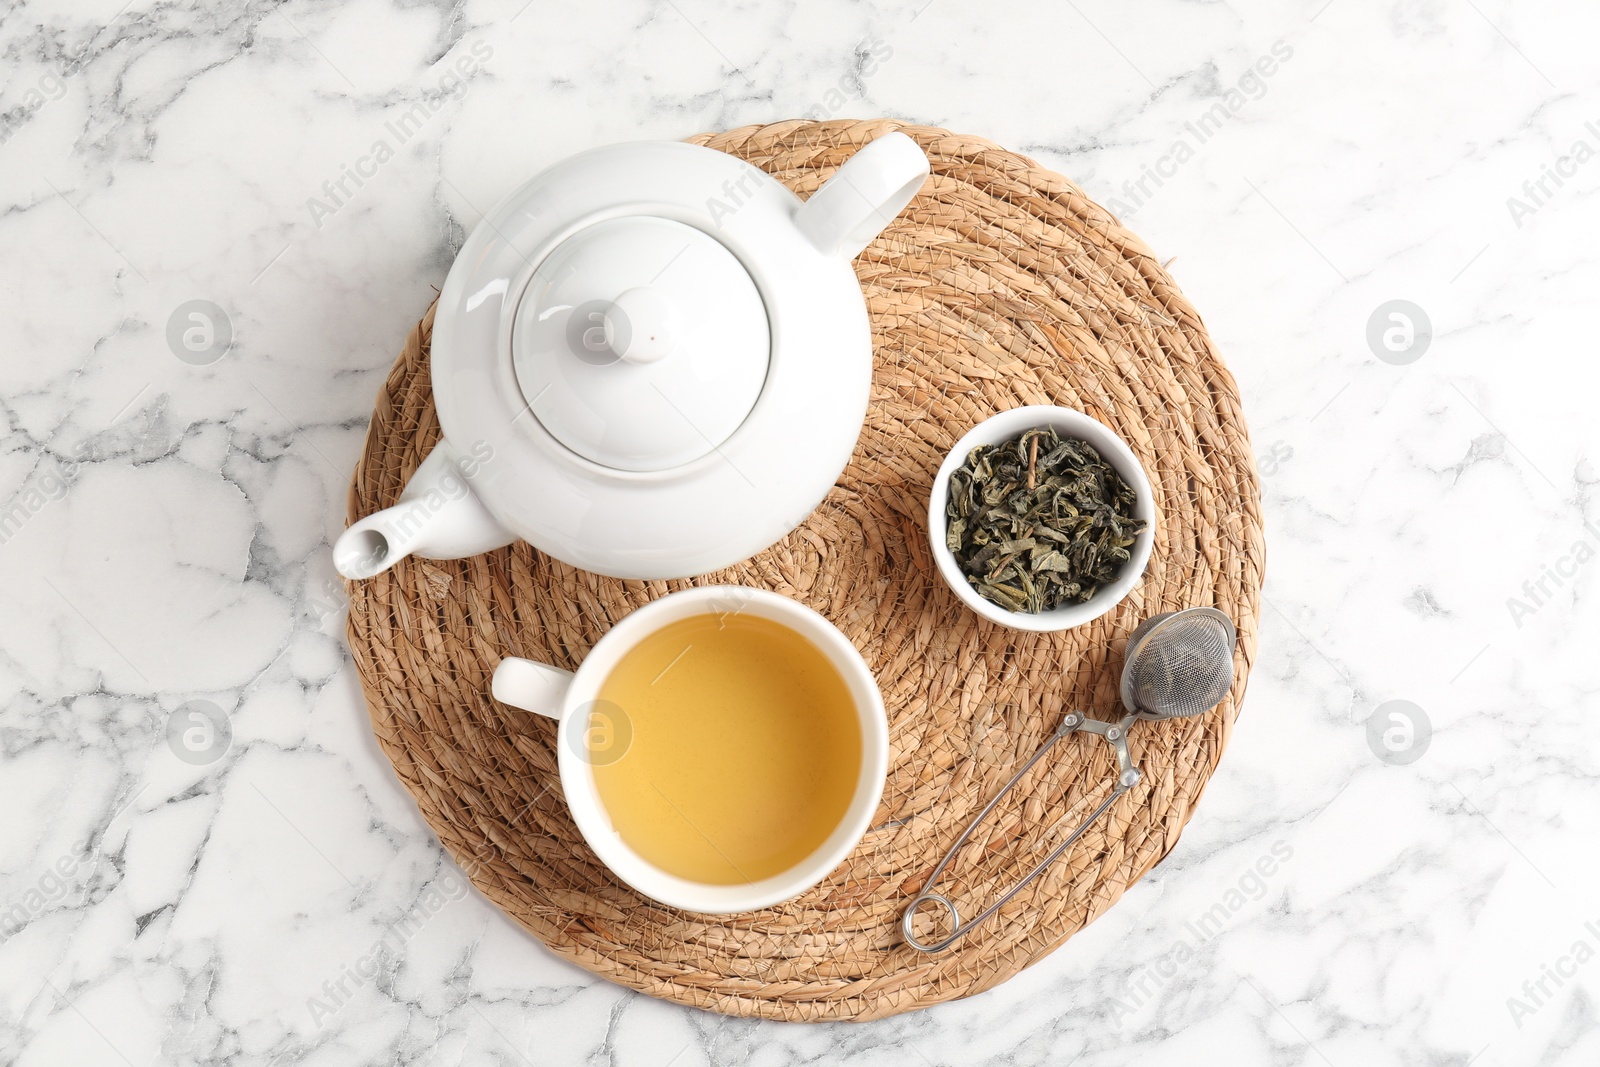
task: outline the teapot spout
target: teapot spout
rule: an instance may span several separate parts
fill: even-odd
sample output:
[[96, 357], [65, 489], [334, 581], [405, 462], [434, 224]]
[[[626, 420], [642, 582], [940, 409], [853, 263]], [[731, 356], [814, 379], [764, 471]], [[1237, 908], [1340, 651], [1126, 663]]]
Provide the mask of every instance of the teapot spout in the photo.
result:
[[334, 566], [343, 577], [356, 580], [374, 577], [410, 554], [436, 559], [458, 559], [501, 547], [518, 539], [490, 514], [471, 488], [470, 479], [480, 466], [493, 459], [493, 450], [486, 443], [475, 446], [470, 454], [458, 457], [445, 442], [440, 442], [421, 463], [394, 506], [371, 514], [346, 529], [333, 546]]
[[927, 156], [912, 138], [897, 130], [876, 139], [858, 151], [799, 208], [794, 221], [810, 241], [825, 254], [852, 260], [910, 203], [931, 171]]

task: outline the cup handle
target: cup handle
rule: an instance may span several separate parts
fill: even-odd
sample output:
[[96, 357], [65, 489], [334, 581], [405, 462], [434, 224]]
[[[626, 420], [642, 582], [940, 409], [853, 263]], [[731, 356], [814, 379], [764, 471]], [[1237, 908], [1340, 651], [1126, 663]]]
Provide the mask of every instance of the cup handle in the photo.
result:
[[524, 658], [508, 657], [501, 661], [494, 672], [491, 688], [493, 697], [502, 703], [554, 719], [559, 719], [574, 673]]

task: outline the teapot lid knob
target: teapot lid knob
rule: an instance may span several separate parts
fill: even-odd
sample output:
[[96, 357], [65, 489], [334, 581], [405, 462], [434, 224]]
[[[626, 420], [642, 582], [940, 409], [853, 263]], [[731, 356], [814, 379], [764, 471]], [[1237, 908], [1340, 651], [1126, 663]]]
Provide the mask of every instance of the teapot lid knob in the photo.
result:
[[679, 328], [678, 317], [672, 303], [657, 289], [647, 285], [626, 290], [615, 299], [608, 317], [616, 316], [627, 322], [627, 329], [614, 341], [616, 354], [627, 363], [640, 365], [654, 363], [671, 354], [678, 342]]

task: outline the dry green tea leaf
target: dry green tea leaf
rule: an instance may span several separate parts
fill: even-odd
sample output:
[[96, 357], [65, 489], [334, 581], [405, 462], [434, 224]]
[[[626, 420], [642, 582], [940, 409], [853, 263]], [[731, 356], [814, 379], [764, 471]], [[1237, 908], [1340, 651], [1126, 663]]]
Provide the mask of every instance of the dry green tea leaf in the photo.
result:
[[1038, 612], [1089, 600], [1100, 587], [1116, 579], [1145, 523], [1133, 517], [1135, 492], [1092, 446], [1047, 427], [1027, 431], [1001, 444], [976, 447], [951, 476], [946, 507], [946, 543], [971, 586], [989, 601], [1012, 611]]

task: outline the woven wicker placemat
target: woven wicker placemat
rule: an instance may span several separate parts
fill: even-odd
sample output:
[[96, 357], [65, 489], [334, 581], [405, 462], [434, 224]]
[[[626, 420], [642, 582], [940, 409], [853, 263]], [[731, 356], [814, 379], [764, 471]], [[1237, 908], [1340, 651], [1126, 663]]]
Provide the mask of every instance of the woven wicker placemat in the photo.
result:
[[[745, 158], [807, 197], [855, 150], [886, 131], [902, 128], [928, 151], [933, 175], [908, 210], [855, 261], [874, 325], [875, 363], [871, 408], [850, 465], [820, 508], [782, 543], [738, 566], [688, 582], [623, 582], [580, 571], [519, 545], [460, 561], [404, 560], [388, 573], [350, 586], [349, 638], [380, 742], [435, 832], [484, 893], [561, 957], [653, 996], [730, 1014], [793, 1020], [878, 1018], [988, 989], [1041, 958], [1105, 910], [1174, 846], [1226, 744], [1255, 651], [1263, 554], [1257, 481], [1235, 386], [1193, 309], [1147, 247], [1068, 180], [981, 139], [888, 121], [753, 126], [694, 140]], [[877, 675], [891, 724], [890, 776], [871, 828], [857, 850], [819, 887], [783, 907], [721, 919], [684, 913], [648, 902], [609, 875], [582, 841], [560, 796], [552, 722], [503, 707], [489, 697], [489, 678], [500, 657], [516, 653], [572, 669], [616, 619], [677, 587], [733, 582], [774, 589], [820, 610], [854, 642]], [[1116, 429], [1137, 453], [1154, 485], [1160, 518], [1146, 580], [1111, 614], [1065, 634], [1032, 634], [996, 627], [967, 610], [940, 581], [925, 541], [925, 507], [933, 473], [960, 434], [995, 411], [1038, 402], [1078, 407]], [[1138, 725], [1131, 745], [1144, 780], [1044, 875], [980, 930], [934, 958], [911, 951], [897, 933], [901, 908], [972, 815], [1074, 707], [1106, 719], [1120, 714], [1116, 682], [1127, 634], [1142, 617], [1189, 605], [1215, 605], [1238, 623], [1237, 682], [1228, 700], [1203, 718]], [[1013, 880], [1107, 793], [1113, 752], [1103, 740], [1079, 735], [1057, 745], [941, 880], [966, 914]], [[427, 372], [432, 310], [409, 336], [380, 396], [348, 500], [351, 521], [392, 503], [439, 434]]]

